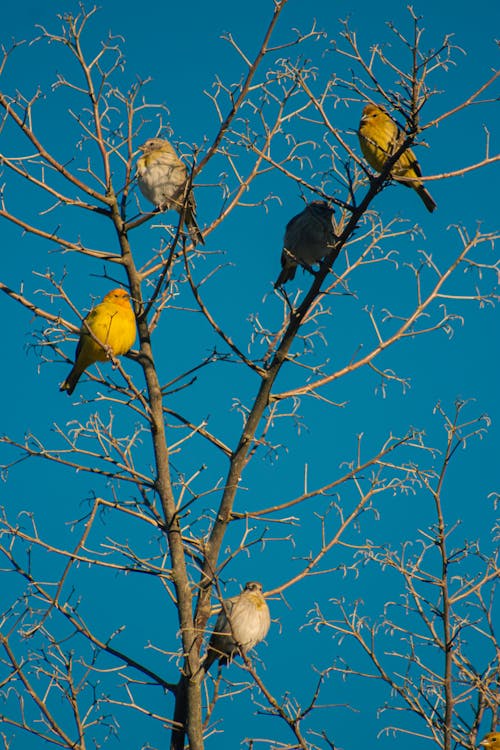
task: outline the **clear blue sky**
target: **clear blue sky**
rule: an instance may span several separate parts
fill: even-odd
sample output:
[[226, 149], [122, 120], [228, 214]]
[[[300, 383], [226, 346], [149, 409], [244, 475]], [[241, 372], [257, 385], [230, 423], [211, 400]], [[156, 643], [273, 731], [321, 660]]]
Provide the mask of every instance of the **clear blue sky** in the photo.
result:
[[[408, 390], [392, 384], [385, 399], [377, 389], [377, 376], [364, 370], [329, 387], [324, 395], [346, 406], [327, 410], [321, 402], [305, 400], [298, 411], [307, 427], [296, 434], [290, 422], [276, 428], [272, 440], [290, 446], [275, 461], [260, 459], [247, 472], [236, 510], [265, 507], [300, 495], [306, 463], [310, 488], [334, 478], [340, 464], [356, 456], [356, 436], [363, 432], [367, 455], [391, 433], [402, 436], [411, 426], [424, 430], [433, 446], [444, 448], [442, 420], [432, 411], [439, 400], [450, 414], [456, 399], [476, 399], [467, 412], [471, 419], [486, 412], [493, 419], [489, 432], [455, 459], [445, 491], [450, 523], [462, 524], [453, 543], [477, 539], [489, 550], [489, 533], [495, 514], [489, 494], [498, 489], [498, 386], [499, 350], [497, 309], [466, 301], [449, 305], [461, 317], [448, 338], [442, 331], [403, 343], [377, 363], [410, 378]], [[167, 105], [174, 140], [201, 145], [216, 133], [216, 118], [207, 95], [216, 76], [229, 83], [240, 79], [241, 63], [220, 34], [230, 32], [250, 58], [255, 52], [271, 15], [272, 1], [195, 3], [142, 5], [105, 2], [89, 28], [90, 47], [110, 31], [122, 37], [126, 63], [123, 84], [150, 77], [147, 98]], [[413, 192], [393, 185], [374, 203], [386, 219], [398, 214], [423, 228], [414, 241], [395, 241], [401, 268], [397, 283], [379, 267], [369, 267], [356, 277], [356, 298], [334, 298], [332, 318], [325, 321], [330, 348], [319, 347], [319, 357], [341, 366], [353, 356], [368, 330], [363, 308], [407, 310], [413, 289], [406, 263], [418, 264], [418, 250], [426, 250], [443, 266], [456, 255], [461, 242], [453, 225], [465, 226], [469, 234], [498, 229], [498, 165], [430, 185], [439, 209], [429, 216]], [[251, 201], [279, 192], [269, 212], [240, 208], [208, 238], [207, 249], [226, 252], [231, 265], [206, 292], [219, 317], [245, 351], [250, 332], [249, 315], [256, 312], [265, 325], [277, 322], [281, 304], [272, 292], [272, 281], [277, 277], [284, 225], [303, 206], [295, 183], [267, 177], [252, 190]], [[386, 600], [384, 578], [364, 568], [357, 580], [352, 574], [313, 578], [286, 592], [288, 608], [279, 598], [269, 604], [276, 621], [259, 653], [266, 666], [265, 676], [277, 697], [289, 690], [306, 703], [317, 676], [310, 665], [323, 669], [328, 661], [324, 653], [354, 661], [356, 653], [332, 640], [330, 633], [298, 630], [317, 601], [328, 610], [328, 598], [362, 599], [370, 615], [377, 617]], [[107, 404], [77, 406], [57, 389], [68, 368], [60, 363], [42, 365], [29, 345], [39, 324], [5, 296], [0, 294], [0, 311], [5, 321], [5, 360], [0, 372], [0, 393], [4, 394], [1, 431], [20, 441], [30, 431], [52, 445], [59, 444], [53, 426], [86, 419], [99, 408], [107, 419]], [[450, 33], [458, 49], [448, 76], [439, 75], [436, 85], [443, 93], [432, 100], [423, 116], [429, 120], [461, 103], [489, 77], [497, 62], [494, 40], [500, 18], [498, 8], [486, 0], [471, 4], [424, 0], [413, 8], [424, 17], [424, 48], [434, 48]], [[102, 586], [82, 570], [83, 607], [106, 638], [112, 628], [128, 623], [119, 646], [146, 660], [170, 680], [176, 676], [156, 650], [176, 650], [175, 632], [163, 591], [151, 580], [103, 577]], [[7, 506], [10, 518], [24, 510], [33, 510], [41, 531], [56, 540], [68, 533], [68, 524], [84, 515], [93, 492], [111, 500], [110, 487], [37, 460], [14, 467], [0, 488], [0, 504]], [[2, 281], [30, 296], [47, 285], [34, 275], [51, 267], [67, 269], [66, 287], [80, 309], [109, 290], [109, 283], [97, 277], [103, 266], [75, 256], [58, 256], [51, 247], [2, 222]], [[338, 39], [340, 18], [350, 18], [361, 48], [392, 39], [385, 22], [392, 21], [409, 33], [409, 18], [403, 4], [391, 0], [383, 4], [290, 0], [276, 33], [278, 42], [288, 38], [290, 28], [308, 29], [314, 16], [328, 38]], [[426, 135], [430, 148], [418, 152], [425, 175], [451, 172], [483, 159], [487, 125], [492, 153], [499, 152], [498, 109], [480, 103]], [[324, 709], [324, 729], [339, 749], [355, 750], [372, 744], [386, 722], [375, 710], [389, 695], [372, 693], [369, 683], [332, 681], [326, 692], [328, 702], [345, 708]], [[231, 407], [235, 398], [249, 403], [257, 383], [220, 364], [191, 390], [176, 397], [172, 408], [186, 409], [193, 421], [210, 415], [212, 428], [233, 447], [242, 419]], [[270, 543], [247, 558], [242, 556], [228, 569], [229, 595], [238, 592], [237, 580], [262, 579], [266, 591], [279, 587], [299, 564], [290, 558], [306, 556], [317, 544], [317, 521], [304, 517], [296, 550], [288, 542]], [[198, 320], [169, 311], [154, 343], [164, 382], [194, 364], [215, 342], [211, 335], [204, 340]], [[386, 497], [380, 507], [381, 520], [361, 529], [350, 541], [374, 538], [376, 543], [410, 541], [434, 520], [429, 496], [422, 492], [404, 499]], [[77, 8], [72, 3], [4, 4], [0, 10], [0, 40], [32, 38], [35, 23], [56, 31], [55, 13]], [[254, 718], [244, 696], [218, 705], [214, 719], [223, 719], [224, 747], [237, 747], [245, 736], [274, 736], [273, 719]], [[65, 70], [61, 55], [46, 47], [26, 52], [31, 65], [17, 65], [14, 87], [31, 92]], [[163, 747], [159, 727], [131, 719], [118, 709], [122, 748]], [[69, 160], [73, 146], [63, 99], [57, 102], [59, 116], [36, 121], [45, 142]], [[174, 469], [191, 474], [205, 463], [213, 480], [223, 474], [223, 465], [201, 452], [172, 458]], [[76, 211], [66, 219], [65, 232], [103, 248], [102, 234]], [[207, 225], [219, 208], [217, 192], [200, 186], [197, 191], [200, 224]], [[356, 102], [335, 112], [339, 128], [356, 128], [362, 106]], [[325, 80], [340, 60], [332, 54], [321, 56], [319, 42], [314, 60]], [[127, 541], [134, 527], [115, 528], [115, 518], [101, 536]], [[9, 206], [30, 213], [23, 191], [8, 194]], [[138, 233], [137, 258], [147, 259], [149, 233]], [[147, 469], [150, 456], [147, 434], [137, 458]], [[14, 452], [0, 445], [0, 465], [12, 459]], [[156, 709], [169, 712], [161, 695], [150, 697]], [[483, 261], [493, 264], [499, 255], [484, 247]], [[408, 750], [427, 746], [424, 741], [404, 739]], [[327, 563], [332, 567], [346, 562], [339, 550]], [[133, 495], [131, 487], [117, 488], [123, 502]], [[471, 294], [468, 278], [453, 287]], [[8, 135], [0, 140], [0, 152], [9, 153]], [[276, 526], [270, 536], [283, 537], [290, 531]], [[81, 393], [90, 396], [94, 385], [82, 382]], [[395, 740], [383, 737], [383, 747], [393, 748]], [[301, 272], [295, 285], [305, 287]], [[347, 77], [347, 67], [333, 71]], [[47, 567], [47, 578], [57, 575]]]

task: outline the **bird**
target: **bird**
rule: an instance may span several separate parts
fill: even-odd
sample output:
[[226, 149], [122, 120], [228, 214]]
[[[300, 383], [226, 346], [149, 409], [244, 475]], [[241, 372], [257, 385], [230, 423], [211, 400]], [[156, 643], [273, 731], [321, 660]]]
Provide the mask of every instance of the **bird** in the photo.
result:
[[153, 203], [161, 212], [173, 208], [180, 214], [184, 213], [184, 220], [193, 244], [204, 244], [204, 240], [196, 221], [196, 204], [193, 191], [190, 187], [186, 197], [185, 193], [188, 180], [187, 167], [177, 155], [175, 150], [168, 140], [159, 138], [150, 138], [138, 148], [143, 153], [137, 160], [136, 171], [139, 188], [146, 199]]
[[68, 376], [60, 386], [60, 391], [67, 391], [68, 395], [72, 394], [82, 373], [92, 364], [98, 361], [106, 361], [111, 353], [115, 356], [126, 354], [133, 345], [136, 337], [136, 328], [134, 312], [131, 305], [128, 292], [122, 288], [117, 288], [106, 294], [102, 301], [91, 310], [82, 323], [79, 340], [76, 350], [74, 366]]
[[[383, 108], [369, 103], [363, 110], [358, 132], [360, 146], [364, 156], [372, 168], [381, 173], [386, 161], [395, 151], [397, 142], [400, 136], [400, 130]], [[413, 151], [408, 148], [401, 155], [391, 170], [391, 177], [402, 184], [415, 190], [418, 194], [429, 212], [433, 212], [437, 206], [429, 192], [418, 178], [422, 176], [420, 166]], [[405, 182], [398, 179], [406, 178]]]
[[489, 732], [483, 739], [479, 744], [482, 745], [490, 750], [500, 750], [500, 732]]
[[210, 638], [203, 664], [204, 671], [207, 673], [214, 661], [219, 660], [219, 665], [225, 665], [240, 651], [245, 654], [266, 637], [270, 626], [270, 614], [268, 606], [262, 592], [262, 583], [255, 581], [251, 581], [246, 583], [243, 591], [238, 595], [223, 601], [221, 610], [216, 621], [213, 633]]
[[288, 223], [285, 230], [281, 260], [282, 269], [275, 283], [274, 288], [280, 287], [286, 282], [294, 278], [298, 263], [308, 266], [318, 262], [326, 256], [333, 247], [336, 239], [333, 222], [333, 208], [324, 201], [317, 200], [308, 204], [304, 210], [292, 218]]

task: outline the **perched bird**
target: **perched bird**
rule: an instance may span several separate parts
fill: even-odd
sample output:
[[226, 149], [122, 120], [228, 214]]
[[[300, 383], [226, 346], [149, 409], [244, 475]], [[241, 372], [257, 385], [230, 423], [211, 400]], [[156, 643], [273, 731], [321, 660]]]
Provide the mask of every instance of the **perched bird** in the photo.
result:
[[[395, 151], [400, 132], [396, 124], [383, 109], [369, 103], [363, 110], [358, 133], [360, 145], [364, 156], [372, 168], [379, 172], [383, 170], [386, 161]], [[412, 150], [408, 149], [401, 154], [391, 171], [391, 176], [398, 182], [400, 177], [407, 178], [402, 184], [415, 190], [423, 201], [428, 211], [432, 212], [436, 209], [437, 205], [426, 188], [418, 178], [422, 176], [419, 164]]]
[[[97, 306], [91, 310], [82, 323], [79, 342], [77, 346], [75, 357], [75, 363], [71, 371], [60, 387], [61, 391], [67, 391], [71, 395], [80, 377], [86, 368], [97, 361], [106, 361], [109, 357], [110, 350], [115, 357], [127, 353], [134, 343], [136, 336], [136, 328], [134, 312], [130, 303], [128, 292], [120, 287], [109, 292]], [[99, 342], [92, 338], [89, 329]]]
[[180, 215], [184, 209], [184, 221], [194, 244], [204, 244], [204, 240], [196, 221], [196, 205], [193, 191], [190, 189], [186, 198], [185, 193], [188, 177], [186, 165], [180, 160], [171, 144], [167, 140], [158, 138], [151, 138], [138, 148], [143, 153], [137, 160], [137, 173], [138, 185], [144, 197], [154, 204], [159, 210], [163, 211], [174, 208]]
[[324, 201], [313, 201], [300, 213], [292, 218], [288, 223], [285, 230], [281, 260], [282, 270], [274, 285], [275, 288], [282, 286], [286, 282], [294, 278], [298, 263], [310, 266], [325, 257], [333, 247], [336, 239], [333, 224], [333, 209]]
[[479, 744], [482, 745], [490, 750], [500, 750], [500, 732], [489, 732], [483, 739]]
[[240, 650], [245, 654], [266, 637], [270, 624], [270, 612], [262, 592], [262, 585], [258, 582], [252, 581], [246, 583], [243, 591], [237, 596], [224, 600], [208, 645], [207, 652], [203, 665], [205, 672], [209, 670], [214, 661], [219, 660], [220, 665], [227, 664]]

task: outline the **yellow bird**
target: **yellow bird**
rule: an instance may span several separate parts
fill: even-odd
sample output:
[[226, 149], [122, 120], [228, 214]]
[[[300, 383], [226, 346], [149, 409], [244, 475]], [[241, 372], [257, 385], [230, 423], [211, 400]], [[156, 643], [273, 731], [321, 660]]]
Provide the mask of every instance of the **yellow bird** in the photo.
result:
[[500, 750], [500, 732], [489, 732], [483, 739], [479, 744], [484, 746], [489, 750]]
[[173, 147], [167, 140], [158, 138], [151, 138], [138, 148], [142, 153], [136, 164], [138, 185], [143, 195], [161, 211], [174, 208], [179, 214], [184, 210], [184, 219], [193, 243], [204, 244], [204, 240], [196, 221], [196, 203], [192, 188], [185, 199], [184, 195], [188, 178], [187, 167], [177, 155]]
[[[382, 171], [386, 161], [395, 151], [400, 132], [396, 124], [382, 108], [368, 103], [363, 111], [359, 127], [358, 136], [362, 152], [370, 166], [378, 172]], [[397, 182], [399, 177], [408, 178], [402, 184], [415, 190], [423, 201], [428, 211], [432, 212], [436, 209], [437, 205], [426, 188], [418, 178], [422, 176], [419, 164], [412, 150], [408, 148], [400, 157], [392, 168], [391, 175]]]
[[[109, 349], [115, 357], [128, 352], [133, 345], [136, 337], [136, 327], [134, 314], [127, 291], [119, 287], [109, 292], [97, 306], [91, 310], [83, 322], [80, 331], [80, 337], [75, 356], [75, 363], [71, 371], [60, 387], [60, 391], [67, 391], [68, 395], [72, 394], [80, 377], [89, 366], [98, 361], [106, 361], [109, 357]], [[89, 333], [89, 329], [95, 338]]]

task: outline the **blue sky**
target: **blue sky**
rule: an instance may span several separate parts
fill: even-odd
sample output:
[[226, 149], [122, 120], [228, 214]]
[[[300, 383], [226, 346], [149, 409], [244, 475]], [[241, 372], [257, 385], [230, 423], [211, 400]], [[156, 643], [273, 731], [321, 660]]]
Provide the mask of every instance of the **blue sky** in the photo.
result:
[[[402, 436], [412, 427], [424, 431], [431, 446], [444, 449], [446, 434], [435, 403], [451, 414], [455, 400], [472, 400], [464, 413], [469, 420], [488, 413], [493, 423], [482, 439], [471, 440], [454, 458], [443, 493], [448, 524], [458, 524], [451, 544], [478, 539], [486, 553], [492, 550], [490, 531], [496, 515], [490, 495], [498, 489], [498, 311], [471, 300], [442, 301], [458, 317], [449, 336], [441, 330], [402, 342], [376, 362], [408, 379], [408, 386], [390, 385], [384, 398], [376, 375], [365, 368], [329, 385], [321, 394], [343, 406], [336, 408], [306, 397], [297, 409], [299, 426], [291, 420], [277, 420], [271, 435], [277, 451], [258, 457], [245, 473], [235, 510], [254, 510], [290, 500], [302, 492], [306, 470], [309, 489], [333, 480], [356, 455], [358, 435], [363, 434], [363, 455], [368, 456], [391, 434]], [[217, 122], [208, 93], [217, 75], [227, 83], [241, 79], [242, 63], [221, 35], [229, 31], [249, 57], [255, 54], [273, 8], [270, 0], [255, 0], [250, 7], [226, 2], [144, 6], [105, 2], [88, 27], [89, 51], [110, 31], [122, 37], [126, 68], [117, 81], [123, 86], [151, 77], [145, 91], [148, 101], [166, 104], [173, 141], [203, 146], [216, 132]], [[327, 345], [320, 342], [308, 362], [328, 361], [327, 369], [340, 368], [374, 339], [366, 310], [404, 314], [416, 296], [411, 270], [424, 250], [446, 268], [462, 246], [458, 226], [470, 233], [498, 231], [498, 164], [429, 185], [439, 209], [429, 216], [413, 191], [391, 185], [373, 204], [386, 220], [396, 216], [422, 228], [413, 239], [396, 238], [390, 246], [398, 253], [398, 270], [384, 264], [364, 266], [352, 279], [352, 295], [334, 297], [323, 322]], [[280, 318], [283, 303], [273, 292], [285, 223], [303, 207], [297, 184], [273, 173], [257, 180], [248, 196], [248, 203], [273, 195], [268, 210], [240, 206], [208, 238], [206, 268], [228, 263], [204, 289], [207, 300], [240, 347], [247, 352], [253, 314], [272, 329]], [[333, 639], [330, 631], [302, 627], [317, 602], [325, 614], [334, 610], [329, 598], [361, 599], [368, 615], [378, 618], [387, 600], [387, 573], [338, 547], [324, 565], [339, 568], [327, 576], [309, 577], [270, 602], [274, 622], [266, 643], [258, 651], [270, 689], [279, 697], [290, 689], [296, 701], [307, 703], [320, 670], [338, 658], [363, 668], [357, 650]], [[57, 391], [68, 364], [40, 364], [38, 352], [28, 346], [40, 325], [26, 311], [1, 294], [8, 358], [0, 372], [3, 403], [1, 432], [20, 442], [31, 432], [51, 446], [61, 445], [57, 430], [98, 411], [106, 422], [110, 407], [106, 402], [80, 405]], [[162, 586], [147, 576], [118, 577], [105, 572], [91, 573], [80, 569], [81, 609], [105, 639], [113, 629], [127, 624], [119, 645], [172, 679], [176, 676], [162, 653], [176, 650], [175, 622]], [[448, 74], [438, 73], [434, 84], [439, 91], [423, 114], [428, 121], [462, 102], [489, 78], [496, 63], [494, 38], [500, 13], [486, 0], [470, 5], [425, 0], [413, 9], [424, 17], [424, 48], [434, 48], [450, 33], [458, 48]], [[33, 512], [39, 531], [55, 544], [71, 537], [72, 522], [84, 516], [94, 494], [112, 500], [114, 490], [105, 482], [33, 459], [12, 468], [0, 489], [0, 500], [12, 520], [23, 511]], [[0, 281], [33, 297], [49, 284], [35, 274], [66, 269], [66, 289], [80, 310], [107, 292], [110, 282], [101, 278], [103, 264], [58, 251], [2, 221], [4, 256]], [[339, 39], [339, 18], [349, 17], [361, 48], [388, 41], [397, 59], [406, 64], [385, 22], [392, 21], [409, 34], [409, 16], [401, 3], [338, 3], [290, 0], [276, 31], [277, 44], [290, 37], [290, 28], [308, 29], [314, 17], [329, 39]], [[269, 536], [279, 538], [238, 557], [227, 569], [228, 596], [237, 592], [239, 583], [257, 577], [268, 591], [279, 588], [318, 546], [318, 514], [326, 511], [329, 500], [321, 499], [313, 509], [305, 509], [296, 528], [270, 526]], [[255, 378], [238, 367], [220, 363], [201, 373], [194, 387], [174, 396], [168, 404], [197, 421], [208, 417], [210, 428], [233, 448], [242, 427], [236, 401], [249, 405], [257, 386]], [[452, 172], [482, 160], [488, 131], [492, 155], [498, 152], [498, 114], [494, 106], [483, 101], [426, 133], [428, 147], [417, 152], [425, 175]], [[324, 701], [339, 707], [326, 709], [313, 729], [323, 728], [339, 749], [350, 750], [372, 742], [391, 720], [376, 711], [390, 696], [357, 679], [343, 681], [330, 675]], [[430, 496], [422, 491], [406, 497], [384, 493], [371, 520], [366, 519], [347, 538], [351, 546], [372, 538], [375, 545], [412, 543], [435, 521]], [[153, 341], [162, 382], [168, 382], [206, 356], [217, 340], [199, 316], [174, 308], [167, 311]], [[7, 90], [35, 91], [68, 69], [59, 49], [44, 47], [19, 48], [7, 75]], [[217, 705], [214, 720], [222, 720], [226, 746], [237, 747], [245, 736], [291, 738], [269, 720], [253, 714], [246, 696], [238, 695]], [[56, 13], [74, 9], [73, 4], [52, 2], [2, 6], [0, 13], [1, 42], [32, 37], [35, 23], [57, 31]], [[67, 116], [68, 102], [59, 88], [39, 110], [35, 124], [45, 143], [64, 161], [74, 154], [74, 125]], [[224, 476], [225, 465], [201, 440], [190, 450], [172, 455], [172, 470], [190, 476], [203, 465], [207, 467], [193, 485], [199, 493]], [[119, 514], [104, 514], [94, 544], [113, 538], [162, 555], [163, 543]], [[161, 727], [117, 708], [119, 747], [163, 747]], [[64, 212], [64, 232], [73, 238], [81, 236], [95, 247], [110, 247], [115, 238], [100, 223], [72, 210]], [[220, 194], [209, 184], [217, 180], [221, 161], [198, 177], [197, 195], [199, 223], [205, 227], [220, 211]], [[331, 52], [325, 39], [305, 47], [323, 82], [333, 73], [346, 78], [348, 65]], [[356, 129], [362, 105], [353, 101], [328, 112], [357, 153]], [[5, 192], [9, 206], [24, 216], [36, 216], [38, 206], [30, 189], [21, 183]], [[138, 265], [144, 263], [159, 231], [144, 227], [133, 238]], [[39, 555], [40, 576], [53, 580], [62, 566], [50, 556]], [[303, 383], [304, 373], [291, 367], [280, 376], [278, 391]], [[471, 276], [459, 273], [451, 288], [454, 294], [471, 295]], [[144, 433], [136, 464], [148, 471], [151, 458], [148, 436]], [[213, 495], [197, 503], [203, 529], [214, 508]], [[169, 716], [170, 706], [157, 689], [145, 700]], [[1, 137], [1, 153], [22, 147], [8, 130]], [[116, 428], [127, 433], [132, 427], [126, 412], [116, 409]], [[124, 483], [114, 489], [122, 503], [133, 499], [133, 488]], [[347, 509], [356, 497], [352, 486], [345, 486], [338, 500]], [[474, 256], [493, 266], [498, 254], [485, 246]], [[76, 392], [90, 398], [96, 385], [84, 381]], [[427, 741], [405, 737], [409, 750], [429, 746]], [[0, 464], [8, 463], [16, 453], [1, 445]], [[305, 288], [307, 280], [300, 271], [290, 289]], [[242, 525], [228, 534], [228, 545], [238, 542]], [[5, 575], [8, 593], [14, 598], [18, 584]], [[75, 320], [58, 301], [48, 308]], [[439, 468], [439, 455], [426, 456], [423, 464]], [[124, 365], [142, 384], [142, 376], [133, 362]], [[384, 736], [381, 741], [388, 749], [402, 740]], [[74, 343], [66, 342], [63, 349], [72, 356]], [[408, 717], [406, 728], [423, 729]], [[395, 582], [389, 597], [402, 595]], [[432, 273], [424, 273], [424, 284], [430, 284]], [[21, 735], [11, 747], [23, 747]], [[286, 536], [296, 533], [295, 547]], [[50, 227], [51, 215], [40, 218]], [[334, 509], [326, 522], [334, 525]]]

